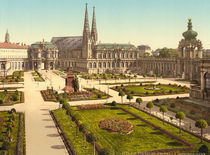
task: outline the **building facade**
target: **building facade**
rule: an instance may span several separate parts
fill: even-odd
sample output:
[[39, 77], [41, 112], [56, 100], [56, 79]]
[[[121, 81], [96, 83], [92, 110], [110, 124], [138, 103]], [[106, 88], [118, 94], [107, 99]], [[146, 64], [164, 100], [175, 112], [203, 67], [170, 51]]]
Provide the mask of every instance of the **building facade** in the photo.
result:
[[13, 71], [18, 70], [23, 70], [27, 69], [28, 57], [27, 52], [28, 46], [22, 44], [20, 45], [15, 43], [11, 43], [8, 31], [7, 31], [5, 35], [5, 41], [1, 43], [0, 44], [0, 76], [6, 76], [7, 74], [11, 74]]
[[31, 70], [41, 70], [39, 69], [48, 70], [53, 70], [55, 69], [55, 65], [58, 57], [58, 51], [56, 46], [50, 42], [45, 42], [44, 40], [41, 42], [37, 42], [31, 45], [28, 50], [28, 69]]

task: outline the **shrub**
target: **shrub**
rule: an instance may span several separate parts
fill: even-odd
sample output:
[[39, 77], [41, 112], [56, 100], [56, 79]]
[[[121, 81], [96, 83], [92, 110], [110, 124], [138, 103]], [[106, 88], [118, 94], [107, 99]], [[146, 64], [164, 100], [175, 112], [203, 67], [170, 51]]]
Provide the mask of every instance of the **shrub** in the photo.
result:
[[4, 93], [7, 94], [7, 90], [5, 88]]
[[112, 101], [111, 105], [114, 106], [116, 106], [117, 102], [116, 104], [116, 101]]
[[144, 94], [148, 95], [150, 93], [147, 92]]
[[158, 85], [161, 85], [159, 82]]
[[169, 90], [170, 95], [173, 91], [171, 90]]
[[138, 84], [141, 86], [142, 86], [142, 83]]
[[13, 101], [17, 101], [18, 99], [16, 95], [13, 95], [12, 98]]
[[103, 95], [99, 94], [96, 96], [100, 99], [103, 97], [101, 96]]
[[169, 83], [168, 85], [170, 86], [172, 84]]
[[121, 88], [122, 87], [125, 85], [121, 84]]
[[2, 145], [2, 149], [4, 150], [8, 150], [10, 146], [10, 143], [6, 141], [4, 141]]
[[195, 115], [195, 111], [193, 109], [192, 111], [191, 109], [190, 114]]
[[110, 155], [110, 150], [108, 148], [105, 148], [101, 149], [101, 150], [99, 154], [100, 155]]
[[199, 148], [198, 152], [199, 150], [199, 153], [204, 153], [208, 154], [209, 152], [208, 147], [204, 144]]
[[100, 109], [105, 108], [105, 106], [101, 104], [96, 104], [94, 105], [86, 105], [78, 106], [79, 111], [80, 110], [84, 110], [95, 109]]
[[12, 108], [11, 111], [11, 113], [16, 113], [16, 109], [14, 108]]
[[179, 96], [177, 96], [176, 99], [179, 99]]
[[175, 108], [176, 107], [175, 103], [171, 103], [170, 106], [171, 108]]
[[118, 89], [118, 86], [114, 87], [117, 89]]
[[4, 101], [0, 100], [0, 104], [3, 104], [3, 102]]
[[159, 100], [158, 98], [154, 100], [156, 101], [154, 102], [157, 102], [158, 104]]
[[134, 94], [136, 92], [132, 91], [131, 90], [131, 94]]

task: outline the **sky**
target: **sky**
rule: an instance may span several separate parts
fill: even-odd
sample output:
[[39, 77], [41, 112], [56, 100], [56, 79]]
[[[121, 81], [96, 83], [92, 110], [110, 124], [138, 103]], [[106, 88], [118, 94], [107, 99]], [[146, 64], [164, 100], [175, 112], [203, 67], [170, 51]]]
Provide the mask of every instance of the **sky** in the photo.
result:
[[103, 43], [130, 43], [137, 46], [142, 44], [151, 46], [152, 49], [167, 47], [170, 48], [177, 48], [179, 41], [183, 38], [182, 33], [187, 30], [187, 19], [192, 17], [193, 29], [199, 33], [197, 38], [202, 41], [204, 48], [210, 48], [210, 0], [0, 0], [0, 42], [4, 41], [5, 35], [7, 28], [10, 34], [10, 38], [11, 42], [23, 42], [29, 45], [37, 41], [45, 40], [50, 42], [52, 37], [73, 36], [82, 36], [83, 31], [85, 8], [85, 3], [88, 3], [89, 23], [91, 29], [92, 11], [94, 5], [96, 8], [96, 18], [99, 41]]

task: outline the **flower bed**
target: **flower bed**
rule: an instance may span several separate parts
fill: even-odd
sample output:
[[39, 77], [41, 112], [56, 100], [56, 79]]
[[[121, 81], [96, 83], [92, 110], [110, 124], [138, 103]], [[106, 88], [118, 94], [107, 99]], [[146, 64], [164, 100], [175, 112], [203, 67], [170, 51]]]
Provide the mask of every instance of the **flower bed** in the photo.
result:
[[101, 104], [96, 104], [92, 105], [86, 105], [78, 106], [78, 110], [84, 110], [97, 109], [101, 109], [105, 108], [105, 106]]
[[102, 129], [107, 130], [111, 132], [117, 132], [123, 134], [128, 134], [132, 132], [133, 130], [133, 125], [129, 122], [121, 118], [109, 118], [105, 119], [101, 121], [100, 120], [99, 127]]
[[0, 106], [9, 105], [20, 103], [23, 103], [24, 101], [24, 92], [20, 91], [16, 91], [18, 90], [14, 91], [4, 91], [0, 92], [0, 100], [4, 101], [2, 102], [4, 103], [0, 104]]

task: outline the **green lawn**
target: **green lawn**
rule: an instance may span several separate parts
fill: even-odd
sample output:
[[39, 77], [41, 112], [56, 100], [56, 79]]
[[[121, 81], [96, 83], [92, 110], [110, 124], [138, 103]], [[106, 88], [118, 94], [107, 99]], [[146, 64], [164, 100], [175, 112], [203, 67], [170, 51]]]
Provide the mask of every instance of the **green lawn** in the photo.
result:
[[45, 80], [41, 77], [34, 77], [34, 80], [38, 82], [44, 82]]
[[189, 88], [185, 87], [178, 86], [176, 85], [172, 85], [160, 84], [156, 85], [155, 86], [158, 89], [150, 89], [154, 87], [154, 86], [154, 85], [150, 84], [146, 84], [148, 85], [139, 86], [141, 85], [131, 85], [120, 87], [122, 86], [117, 86], [110, 88], [117, 91], [123, 91], [127, 94], [133, 94], [135, 96], [150, 96], [161, 95], [176, 94], [185, 93], [189, 93]]
[[[11, 138], [14, 140], [10, 143], [10, 147], [9, 151], [11, 155], [14, 155], [16, 152], [17, 139], [18, 133], [19, 120], [19, 116], [18, 112], [15, 116], [15, 118], [14, 125], [15, 125], [12, 129]], [[10, 115], [12, 115], [7, 112], [0, 112], [0, 117], [3, 118], [4, 118], [4, 122], [2, 128], [0, 128], [0, 148], [1, 148], [2, 146], [2, 142], [5, 137], [7, 137], [6, 131], [7, 131], [6, 125]], [[0, 153], [1, 153], [1, 149], [0, 149]]]
[[[117, 154], [121, 154], [122, 152], [137, 153], [151, 151], [156, 150], [163, 149], [182, 148], [187, 146], [154, 128], [138, 119], [135, 118], [131, 115], [119, 109], [96, 109], [94, 110], [84, 110], [78, 111], [82, 118], [80, 122], [83, 123], [87, 123], [90, 125], [91, 131], [97, 134], [99, 138], [98, 142], [101, 147], [104, 148], [108, 148], [112, 150]], [[100, 121], [111, 117], [122, 118], [129, 121], [134, 127], [134, 131], [127, 135], [123, 135], [118, 133], [113, 133], [99, 128], [99, 123]]]
[[[196, 151], [198, 151], [198, 150], [202, 144], [200, 144], [200, 139], [196, 137], [192, 136], [192, 135], [185, 132], [182, 132], [182, 134], [179, 134], [179, 129], [173, 126], [166, 123], [165, 124], [165, 125], [162, 124], [164, 123], [160, 120], [154, 117], [151, 117], [143, 112], [140, 111], [134, 108], [127, 105], [120, 105], [120, 107], [124, 107], [123, 108], [128, 110], [134, 113], [147, 120], [148, 120], [153, 123], [161, 127], [162, 128], [167, 130], [172, 133], [177, 135], [189, 142], [193, 144], [196, 148], [195, 152]], [[204, 144], [206, 144], [210, 149], [210, 143], [204, 142]], [[117, 106], [119, 106], [118, 104]]]
[[96, 79], [100, 80], [104, 79], [102, 80], [109, 79], [127, 79], [131, 78], [129, 79], [135, 78], [127, 75], [121, 74], [82, 74], [82, 76], [81, 77], [85, 79]]
[[78, 137], [76, 137], [76, 125], [75, 123], [71, 121], [71, 129], [70, 126], [70, 116], [68, 115], [66, 115], [66, 111], [62, 109], [60, 109], [53, 111], [53, 112], [60, 123], [61, 123], [65, 133], [67, 134], [70, 140], [73, 144], [79, 155], [92, 155], [93, 153], [93, 148], [92, 144], [91, 144], [86, 141], [86, 147], [84, 148], [83, 149], [84, 137], [82, 132], [78, 132]]

